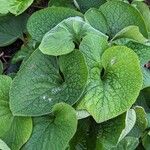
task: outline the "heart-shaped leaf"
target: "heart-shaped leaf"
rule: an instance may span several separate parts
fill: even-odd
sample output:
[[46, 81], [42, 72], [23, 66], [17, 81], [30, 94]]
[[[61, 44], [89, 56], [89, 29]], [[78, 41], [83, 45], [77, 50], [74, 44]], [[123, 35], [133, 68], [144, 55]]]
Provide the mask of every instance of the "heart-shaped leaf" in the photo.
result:
[[49, 148], [53, 150], [65, 150], [69, 142], [75, 133], [76, 132], [77, 124], [77, 120], [75, 110], [70, 106], [64, 103], [57, 103], [52, 110], [54, 116], [48, 116], [37, 118], [34, 119], [34, 127], [33, 132], [31, 137], [27, 143], [23, 148], [23, 150], [47, 150], [47, 148]]
[[143, 17], [141, 15], [138, 10], [129, 4], [119, 1], [109, 1], [102, 5], [101, 5], [99, 10], [103, 13], [107, 21], [108, 26], [109, 30], [108, 36], [109, 34], [111, 38], [115, 36], [119, 31], [128, 26], [133, 25], [138, 26], [140, 30], [140, 31], [146, 38], [148, 37], [148, 33], [146, 27]]
[[28, 21], [27, 28], [33, 39], [34, 39], [40, 42], [45, 34], [46, 33], [49, 31], [59, 23], [63, 20], [69, 18], [69, 17], [80, 16], [84, 16], [79, 12], [69, 8], [57, 7], [48, 7], [50, 8], [43, 9], [34, 13], [29, 19]]
[[[88, 66], [89, 74], [88, 84], [84, 93], [81, 101], [78, 106], [78, 109], [86, 109], [94, 118], [98, 123], [102, 122], [115, 117], [121, 114], [129, 109], [136, 100], [140, 92], [143, 81], [142, 75], [139, 62], [138, 57], [132, 50], [126, 47], [120, 46], [113, 47], [108, 49], [103, 53], [103, 51], [106, 47], [106, 40], [99, 40], [99, 43], [91, 36], [87, 36], [82, 42], [80, 46], [80, 51], [84, 54]], [[101, 44], [101, 48], [100, 46], [95, 46]]]
[[13, 115], [30, 116], [37, 116], [50, 113], [53, 106], [54, 105], [59, 102], [65, 102], [71, 105], [75, 104], [79, 99], [85, 87], [87, 80], [88, 73], [86, 64], [83, 56], [81, 52], [75, 49], [72, 53], [60, 57], [58, 61], [56, 57], [54, 57], [42, 54], [39, 50], [36, 50], [31, 56], [24, 64], [15, 79], [14, 79], [10, 93], [10, 104]]
[[74, 50], [75, 46], [75, 43], [79, 44], [82, 39], [88, 35], [95, 35], [102, 36], [106, 38], [108, 37], [97, 30], [96, 30], [88, 24], [84, 22], [82, 18], [80, 17], [74, 17], [66, 19], [60, 23], [54, 28], [45, 34], [39, 47], [39, 48], [44, 54], [51, 55], [55, 56], [62, 55], [69, 53]]
[[8, 146], [13, 150], [19, 150], [24, 143], [28, 140], [31, 134], [32, 130], [32, 120], [29, 116], [28, 118], [22, 117], [14, 117], [11, 112], [9, 106], [9, 92], [10, 86], [12, 81], [10, 77], [4, 76], [1, 75], [0, 78], [0, 138], [7, 143]]

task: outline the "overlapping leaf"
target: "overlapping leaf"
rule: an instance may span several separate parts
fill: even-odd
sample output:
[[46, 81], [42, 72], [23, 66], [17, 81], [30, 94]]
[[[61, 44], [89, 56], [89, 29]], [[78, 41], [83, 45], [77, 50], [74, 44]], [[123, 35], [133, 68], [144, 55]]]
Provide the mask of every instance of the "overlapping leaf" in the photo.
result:
[[29, 118], [19, 117], [14, 117], [11, 112], [9, 106], [9, 92], [10, 86], [12, 81], [10, 77], [4, 76], [1, 75], [0, 78], [0, 138], [6, 142], [9, 147], [13, 150], [19, 150], [23, 144], [27, 141], [31, 134], [32, 130], [32, 121], [30, 117]]
[[76, 50], [69, 54], [64, 56], [60, 57], [58, 61], [56, 57], [48, 56], [43, 54], [37, 49], [26, 62], [22, 67], [17, 76], [13, 81], [10, 93], [10, 106], [13, 114], [19, 116], [17, 115], [26, 116], [37, 116], [50, 113], [52, 108], [56, 103], [61, 102], [65, 102], [71, 105], [75, 104], [79, 99], [85, 87], [87, 80], [87, 73], [88, 75], [87, 69], [84, 58], [80, 51]]

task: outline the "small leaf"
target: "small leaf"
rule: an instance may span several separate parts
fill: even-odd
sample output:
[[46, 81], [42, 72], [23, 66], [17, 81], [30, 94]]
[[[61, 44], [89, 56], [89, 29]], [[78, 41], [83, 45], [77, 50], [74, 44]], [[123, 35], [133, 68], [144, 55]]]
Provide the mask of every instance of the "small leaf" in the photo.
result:
[[149, 64], [150, 58], [150, 46], [149, 46], [135, 42], [129, 41], [129, 43], [128, 41], [126, 45], [125, 43], [126, 46], [130, 48], [138, 55], [140, 62], [141, 68], [143, 75], [144, 78], [142, 79], [144, 80], [143, 83], [143, 88], [149, 87], [150, 85], [150, 69], [147, 67], [145, 66]]
[[46, 150], [49, 148], [53, 150], [65, 150], [69, 142], [75, 133], [76, 132], [77, 124], [77, 120], [75, 110], [70, 106], [64, 103], [57, 103], [52, 110], [54, 116], [48, 116], [36, 118], [34, 120], [34, 127], [32, 135], [28, 142], [27, 142], [23, 148], [23, 150]]
[[0, 75], [3, 74], [3, 64], [1, 60], [0, 61]]
[[80, 102], [77, 108], [80, 109], [86, 109], [94, 118], [98, 123], [102, 122], [115, 117], [121, 114], [129, 109], [136, 100], [138, 96], [141, 89], [143, 79], [138, 58], [136, 54], [132, 50], [125, 47], [116, 46], [105, 50], [107, 47], [107, 42], [103, 39], [98, 42], [96, 38], [91, 36], [84, 38], [80, 46], [80, 50], [85, 56], [88, 67], [89, 73], [89, 77], [87, 86]]
[[140, 43], [145, 43], [149, 40], [147, 39], [140, 33], [139, 28], [140, 27], [134, 26], [129, 26], [127, 27], [126, 27], [116, 34], [112, 39], [112, 41], [115, 40], [122, 38], [128, 38], [132, 40], [136, 41]]
[[24, 14], [23, 15], [15, 17], [16, 16], [11, 15], [1, 16], [0, 19], [0, 47], [6, 46], [11, 44], [19, 38], [22, 38], [23, 36], [23, 32], [25, 31], [26, 27], [27, 16], [28, 15]]
[[136, 119], [137, 117], [136, 122], [136, 123], [134, 127], [129, 134], [129, 136], [136, 137], [136, 138], [140, 138], [142, 135], [142, 134], [146, 128], [147, 128], [148, 124], [146, 113], [142, 107], [138, 106], [137, 105], [134, 109], [136, 113]]
[[76, 5], [77, 6], [79, 6], [76, 8], [79, 8], [81, 12], [85, 12], [89, 9], [93, 7], [98, 8], [100, 8], [98, 7], [107, 1], [105, 0], [91, 0], [93, 1], [89, 0], [74, 0], [74, 1]]
[[9, 3], [10, 7], [9, 10], [12, 14], [19, 15], [25, 11], [33, 2], [35, 0], [10, 0], [10, 5]]
[[142, 140], [142, 143], [145, 149], [146, 150], [150, 150], [150, 132], [146, 134]]
[[83, 56], [80, 51], [76, 50], [69, 54], [59, 57], [58, 61], [56, 57], [48, 56], [43, 54], [38, 50], [36, 50], [24, 64], [21, 69], [18, 73], [12, 84], [12, 87], [10, 93], [10, 106], [13, 114], [19, 116], [37, 116], [46, 114], [50, 113], [52, 108], [56, 103], [61, 102], [65, 102], [71, 105], [75, 104], [79, 99], [85, 87], [87, 80], [88, 73], [86, 64]]
[[0, 139], [0, 149], [3, 150], [10, 150], [10, 149], [5, 142]]
[[89, 9], [84, 15], [85, 21], [89, 23], [91, 26], [100, 31], [103, 33], [108, 33], [108, 29], [109, 31], [108, 27], [107, 22], [105, 18], [105, 17], [102, 12], [97, 9], [93, 8]]
[[115, 36], [119, 31], [126, 27], [131, 26], [129, 25], [134, 25], [139, 27], [141, 33], [147, 38], [148, 36], [148, 34], [145, 23], [143, 18], [136, 8], [135, 8], [129, 4], [119, 1], [112, 1], [114, 0], [104, 3], [106, 4], [101, 5], [99, 10], [103, 13], [107, 21], [108, 26], [109, 30], [108, 36], [109, 34], [111, 38]]
[[75, 47], [75, 43], [79, 44], [81, 40], [89, 34], [90, 35], [101, 36], [108, 37], [106, 36], [97, 30], [96, 30], [88, 24], [84, 22], [82, 18], [80, 17], [72, 17], [67, 19], [66, 19], [60, 23], [55, 27], [51, 30], [45, 34], [39, 47], [39, 48], [44, 54], [56, 56], [67, 54], [73, 51]]
[[139, 139], [134, 137], [126, 136], [128, 137], [126, 137], [121, 141], [119, 141], [121, 142], [117, 144], [117, 146], [112, 148], [111, 150], [135, 150], [139, 144]]
[[96, 143], [96, 150], [107, 150], [112, 148], [117, 145], [120, 141], [120, 140], [124, 139], [124, 138], [133, 127], [135, 123], [136, 119], [135, 111], [132, 109], [125, 114], [123, 114], [113, 119], [98, 125], [98, 133]]
[[30, 118], [18, 117], [14, 117], [11, 112], [9, 106], [9, 92], [10, 86], [12, 81], [10, 77], [1, 75], [0, 78], [0, 138], [7, 143], [8, 146], [13, 150], [19, 150], [24, 143], [28, 140], [31, 134], [32, 130], [32, 119]]
[[79, 12], [69, 8], [57, 7], [49, 7], [36, 12], [29, 18], [27, 25], [28, 32], [30, 33], [33, 39], [38, 41], [40, 42], [45, 34], [46, 33], [49, 31], [59, 23], [63, 20], [68, 18], [69, 17], [80, 16], [84, 16]]

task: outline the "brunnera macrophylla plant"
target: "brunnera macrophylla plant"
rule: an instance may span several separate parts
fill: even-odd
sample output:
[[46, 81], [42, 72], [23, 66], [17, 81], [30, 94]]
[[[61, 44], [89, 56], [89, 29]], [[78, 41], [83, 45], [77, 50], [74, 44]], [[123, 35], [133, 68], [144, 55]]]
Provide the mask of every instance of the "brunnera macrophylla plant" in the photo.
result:
[[[150, 34], [150, 16], [145, 15], [145, 11], [150, 14], [148, 6], [144, 3], [135, 1], [130, 4], [125, 1], [111, 1], [100, 3], [99, 7], [87, 1], [87, 3], [74, 1], [75, 5], [73, 6], [72, 1], [65, 1], [65, 7], [57, 7], [63, 5], [61, 1], [53, 2], [49, 2], [49, 5], [56, 6], [42, 9], [34, 13], [29, 17], [27, 13], [20, 14], [30, 6], [33, 1], [25, 1], [20, 2], [19, 7], [12, 7], [13, 0], [9, 0], [10, 4], [2, 4], [8, 9], [1, 9], [0, 24], [0, 35], [5, 38], [0, 38], [0, 47], [8, 46], [19, 38], [23, 39], [24, 32], [28, 35], [20, 50], [13, 56], [11, 63], [16, 64], [20, 61], [19, 70], [16, 74], [2, 74], [3, 66], [1, 61], [0, 64], [0, 149], [5, 150], [107, 150], [134, 150], [141, 145], [147, 150], [150, 148], [150, 104], [149, 100], [150, 94], [150, 46], [149, 42]], [[3, 15], [9, 12], [20, 16], [14, 16], [9, 14]]]

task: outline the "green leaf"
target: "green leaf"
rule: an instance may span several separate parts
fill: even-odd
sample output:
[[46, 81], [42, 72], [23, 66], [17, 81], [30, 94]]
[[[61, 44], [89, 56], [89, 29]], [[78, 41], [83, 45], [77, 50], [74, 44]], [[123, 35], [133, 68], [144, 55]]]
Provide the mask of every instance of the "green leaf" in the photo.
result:
[[0, 75], [3, 74], [3, 64], [1, 60], [0, 61]]
[[[126, 48], [128, 47], [120, 46], [112, 47], [106, 50], [106, 45], [107, 45], [105, 40], [99, 40], [99, 44], [95, 37], [90, 36], [82, 40], [80, 47], [80, 51], [84, 54], [88, 66], [89, 74], [88, 84], [84, 93], [81, 101], [78, 106], [78, 109], [86, 109], [94, 118], [98, 123], [102, 122], [115, 117], [121, 114], [129, 109], [136, 100], [138, 96], [141, 89], [143, 79], [137, 55], [130, 49]], [[103, 54], [103, 50], [105, 50], [104, 52]]]
[[34, 39], [40, 42], [45, 34], [46, 33], [49, 31], [59, 23], [63, 20], [68, 18], [71, 17], [77, 16], [81, 16], [83, 15], [79, 12], [69, 8], [57, 7], [48, 7], [50, 8], [43, 9], [34, 13], [29, 19], [28, 21], [27, 28], [33, 39]]
[[5, 142], [0, 139], [0, 149], [3, 150], [10, 150], [10, 149]]
[[81, 12], [85, 12], [89, 9], [93, 7], [98, 8], [100, 8], [98, 7], [107, 1], [105, 0], [74, 0], [75, 4], [77, 7], [78, 8], [79, 8]]
[[59, 7], [57, 6], [67, 7], [74, 8], [75, 7], [74, 4], [73, 0], [50, 0], [49, 2], [49, 6], [56, 6]]
[[139, 139], [134, 137], [126, 136], [128, 137], [126, 137], [121, 141], [119, 141], [121, 142], [117, 144], [117, 146], [112, 148], [111, 150], [135, 150], [137, 147], [139, 143]]
[[150, 132], [146, 134], [142, 140], [142, 143], [145, 149], [146, 150], [150, 150]]
[[0, 16], [0, 47], [6, 46], [11, 44], [19, 38], [22, 38], [23, 36], [23, 32], [25, 31], [26, 27], [27, 16], [28, 15], [24, 14], [20, 16], [16, 16], [18, 17], [12, 15]]
[[119, 1], [109, 1], [102, 5], [101, 5], [99, 10], [103, 13], [107, 21], [108, 27], [109, 27], [109, 31], [108, 36], [109, 34], [111, 38], [115, 36], [119, 31], [128, 26], [133, 25], [138, 26], [140, 30], [140, 31], [147, 39], [148, 35], [145, 23], [143, 18], [136, 8], [135, 8], [129, 4]]
[[[91, 123], [89, 118], [85, 118], [87, 119], [83, 119], [78, 121], [78, 125], [77, 130], [75, 134], [71, 140], [69, 144], [69, 150], [84, 150], [88, 149], [87, 140], [89, 138], [88, 135], [90, 131], [89, 128], [90, 130], [90, 125]], [[95, 144], [93, 143], [92, 143], [93, 145]], [[90, 139], [91, 141], [91, 138]]]
[[149, 46], [135, 42], [129, 41], [131, 42], [129, 42], [125, 45], [130, 48], [138, 55], [140, 62], [141, 68], [143, 75], [144, 78], [142, 79], [144, 80], [143, 83], [143, 88], [149, 87], [150, 85], [150, 70], [148, 68], [144, 67], [146, 63], [147, 65], [150, 60], [150, 46]]
[[65, 102], [71, 105], [75, 104], [79, 99], [85, 87], [87, 80], [88, 73], [84, 58], [80, 51], [76, 50], [69, 54], [59, 57], [58, 61], [56, 57], [48, 56], [43, 54], [38, 50], [36, 50], [24, 64], [15, 79], [14, 79], [10, 93], [10, 106], [13, 114], [19, 116], [17, 115], [26, 116], [37, 116], [46, 114], [50, 113], [52, 108], [56, 103], [61, 102]]
[[89, 24], [85, 23], [81, 17], [72, 17], [67, 19], [66, 19], [60, 23], [54, 28], [45, 34], [39, 47], [39, 48], [44, 54], [56, 56], [63, 55], [69, 53], [73, 51], [75, 47], [75, 44], [73, 43], [80, 43], [80, 41], [84, 39], [87, 35], [103, 36], [103, 37], [107, 38], [107, 36], [90, 26]]
[[150, 11], [148, 5], [143, 2], [139, 1], [135, 1], [134, 3], [133, 1], [133, 5], [135, 5], [138, 10], [139, 10], [143, 17], [148, 31], [150, 34]]
[[10, 0], [0, 0], [0, 14], [7, 14], [9, 11], [9, 6]]
[[115, 40], [122, 38], [128, 38], [132, 40], [136, 41], [140, 43], [145, 43], [149, 40], [147, 39], [140, 33], [139, 28], [140, 27], [134, 26], [129, 26], [127, 27], [126, 27], [116, 34], [112, 39], [112, 41]]
[[33, 2], [35, 0], [10, 0], [10, 5], [9, 3], [10, 7], [9, 10], [12, 14], [19, 15], [25, 11]]
[[16, 15], [20, 15], [22, 13], [32, 4], [34, 0], [6, 0], [8, 1], [4, 0], [0, 0], [0, 14], [8, 14], [6, 13], [10, 12]]
[[108, 33], [108, 29], [109, 31], [108, 27], [107, 22], [102, 12], [101, 13], [98, 9], [92, 8], [88, 10], [84, 15], [85, 21], [89, 23], [91, 26], [100, 31], [103, 33]]
[[0, 138], [7, 143], [9, 147], [13, 150], [19, 150], [24, 143], [28, 140], [31, 134], [32, 130], [32, 119], [30, 118], [18, 117], [14, 117], [11, 112], [9, 106], [9, 92], [10, 86], [12, 81], [10, 77], [1, 75], [0, 78]]
[[147, 128], [148, 124], [147, 118], [145, 110], [141, 107], [140, 106], [136, 106], [134, 109], [136, 113], [136, 123], [134, 127], [129, 134], [129, 136], [136, 137], [134, 138], [139, 138], [143, 135], [142, 134], [146, 128]]
[[123, 114], [113, 119], [98, 125], [98, 133], [96, 141], [96, 150], [107, 150], [112, 148], [117, 145], [120, 141], [121, 140], [128, 134], [133, 127], [135, 123], [136, 119], [135, 111], [132, 109], [125, 114]]
[[28, 142], [27, 142], [23, 148], [23, 150], [46, 150], [49, 148], [53, 150], [65, 150], [65, 149], [68, 145], [69, 142], [75, 133], [76, 132], [77, 124], [77, 120], [75, 110], [70, 106], [64, 103], [59, 103], [55, 105], [52, 111], [54, 116], [48, 116], [37, 118], [34, 119], [34, 127], [32, 135]]

